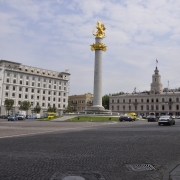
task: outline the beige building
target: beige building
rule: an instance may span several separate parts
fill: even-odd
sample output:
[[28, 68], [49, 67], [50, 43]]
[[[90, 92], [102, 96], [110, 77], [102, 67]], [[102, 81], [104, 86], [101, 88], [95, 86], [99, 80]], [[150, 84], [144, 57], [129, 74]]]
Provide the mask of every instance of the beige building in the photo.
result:
[[23, 100], [30, 101], [31, 105], [31, 110], [29, 110], [28, 114], [31, 114], [34, 107], [38, 104], [41, 108], [41, 116], [47, 111], [48, 106], [55, 106], [57, 109], [57, 114], [61, 112], [66, 108], [68, 104], [69, 82], [70, 75], [66, 69], [65, 72], [58, 72], [44, 69], [36, 67], [27, 66], [20, 63], [4, 60], [0, 60], [0, 115], [5, 115], [7, 114], [5, 106], [4, 107], [4, 102], [6, 98], [14, 100], [14, 107], [12, 113], [18, 113], [20, 104]]
[[92, 105], [93, 101], [93, 94], [89, 93], [85, 94], [77, 95], [73, 95], [69, 96], [68, 102], [68, 106], [70, 106], [74, 112], [84, 112], [85, 109], [89, 109]]
[[135, 112], [139, 115], [143, 115], [147, 116], [150, 112], [155, 112], [157, 116], [168, 114], [173, 115], [180, 115], [180, 88], [178, 89], [174, 89], [164, 88], [164, 91], [161, 81], [161, 77], [158, 69], [157, 66], [152, 77], [152, 82], [150, 86], [150, 91], [146, 91], [137, 93], [136, 92], [130, 93], [122, 93], [116, 96], [110, 96], [110, 110], [112, 110], [112, 112], [122, 113], [131, 112]]

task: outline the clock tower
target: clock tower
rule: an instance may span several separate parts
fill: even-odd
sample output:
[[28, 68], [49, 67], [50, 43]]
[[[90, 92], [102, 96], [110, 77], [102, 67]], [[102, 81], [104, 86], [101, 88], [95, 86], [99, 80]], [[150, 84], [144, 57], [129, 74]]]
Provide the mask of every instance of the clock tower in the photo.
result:
[[157, 67], [157, 65], [155, 71], [154, 69], [154, 74], [152, 76], [151, 91], [150, 91], [152, 94], [157, 93], [155, 94], [159, 94], [163, 92], [163, 86], [161, 82], [161, 77], [159, 73], [159, 71]]

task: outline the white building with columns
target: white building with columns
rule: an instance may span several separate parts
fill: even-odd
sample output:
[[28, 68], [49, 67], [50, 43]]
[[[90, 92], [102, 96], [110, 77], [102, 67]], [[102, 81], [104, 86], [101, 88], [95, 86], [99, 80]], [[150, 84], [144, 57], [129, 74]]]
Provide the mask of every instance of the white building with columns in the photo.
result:
[[178, 89], [174, 89], [168, 90], [170, 89], [166, 88], [165, 87], [163, 91], [163, 86], [161, 82], [161, 76], [160, 76], [158, 68], [156, 66], [156, 68], [153, 75], [152, 76], [152, 82], [150, 86], [150, 91], [145, 91], [137, 93], [138, 92], [128, 93], [122, 93], [118, 95], [112, 96], [110, 96], [110, 110], [112, 110], [112, 112], [122, 113], [133, 112], [137, 113], [137, 115], [143, 115], [147, 116], [150, 112], [154, 112], [158, 116], [167, 114], [174, 115], [180, 115], [180, 88]]
[[17, 113], [19, 110], [19, 106], [21, 102], [25, 100], [30, 101], [31, 105], [31, 110], [29, 110], [28, 114], [31, 114], [32, 109], [38, 104], [41, 108], [41, 115], [43, 115], [47, 110], [49, 106], [53, 107], [54, 105], [57, 109], [57, 113], [59, 113], [67, 107], [68, 103], [69, 83], [70, 75], [67, 69], [63, 72], [58, 72], [44, 69], [36, 67], [27, 66], [20, 63], [4, 60], [0, 60], [0, 115], [6, 115], [7, 113], [4, 104], [5, 99], [14, 99], [14, 107], [11, 113]]

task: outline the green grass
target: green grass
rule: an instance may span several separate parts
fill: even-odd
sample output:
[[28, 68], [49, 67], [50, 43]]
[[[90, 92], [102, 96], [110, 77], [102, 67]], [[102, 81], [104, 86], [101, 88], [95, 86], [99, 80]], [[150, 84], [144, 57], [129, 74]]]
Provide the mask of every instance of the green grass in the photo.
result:
[[106, 122], [109, 121], [107, 122], [114, 121], [119, 121], [119, 117], [97, 117], [91, 116], [93, 117], [87, 116], [77, 116], [79, 117], [75, 117], [65, 121], [68, 122]]

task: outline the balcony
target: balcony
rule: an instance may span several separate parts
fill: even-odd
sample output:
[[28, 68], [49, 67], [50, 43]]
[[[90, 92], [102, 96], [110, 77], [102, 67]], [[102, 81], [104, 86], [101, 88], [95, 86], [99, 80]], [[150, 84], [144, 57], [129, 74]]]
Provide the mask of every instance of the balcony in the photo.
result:
[[133, 102], [134, 105], [138, 105], [138, 102]]

